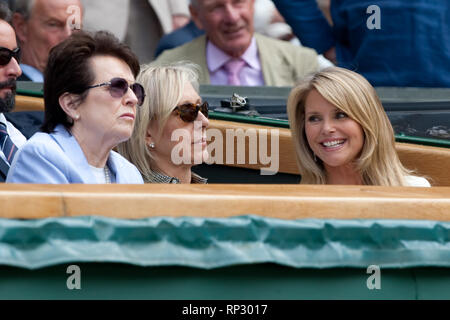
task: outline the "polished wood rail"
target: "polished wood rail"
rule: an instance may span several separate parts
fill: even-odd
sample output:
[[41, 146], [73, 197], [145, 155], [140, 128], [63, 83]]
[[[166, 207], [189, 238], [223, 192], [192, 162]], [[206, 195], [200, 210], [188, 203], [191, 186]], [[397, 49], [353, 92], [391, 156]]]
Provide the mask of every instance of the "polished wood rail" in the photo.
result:
[[42, 98], [37, 97], [33, 97], [20, 95], [16, 95], [16, 99], [14, 111], [44, 111], [44, 103]]
[[175, 185], [171, 184], [125, 185], [41, 185], [1, 184], [0, 189], [0, 218], [31, 219], [53, 217], [68, 217], [94, 215], [128, 219], [162, 216], [180, 217], [185, 216], [208, 217], [227, 217], [243, 215], [258, 215], [283, 219], [324, 218], [331, 219], [410, 219], [450, 221], [450, 187], [419, 188], [407, 187], [341, 186], [293, 185]]

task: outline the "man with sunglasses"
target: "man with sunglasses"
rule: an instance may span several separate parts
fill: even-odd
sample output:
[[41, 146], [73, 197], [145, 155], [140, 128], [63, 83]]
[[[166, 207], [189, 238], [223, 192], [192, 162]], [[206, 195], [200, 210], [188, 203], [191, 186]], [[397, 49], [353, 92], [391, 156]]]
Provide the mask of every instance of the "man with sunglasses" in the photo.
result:
[[4, 113], [8, 113], [14, 109], [16, 88], [16, 80], [22, 73], [19, 63], [20, 50], [17, 45], [15, 33], [10, 24], [3, 20], [7, 15], [4, 7], [0, 11], [0, 182], [4, 182], [9, 169], [9, 167], [18, 148], [26, 142], [26, 139], [21, 132], [14, 127], [11, 123], [6, 120]]

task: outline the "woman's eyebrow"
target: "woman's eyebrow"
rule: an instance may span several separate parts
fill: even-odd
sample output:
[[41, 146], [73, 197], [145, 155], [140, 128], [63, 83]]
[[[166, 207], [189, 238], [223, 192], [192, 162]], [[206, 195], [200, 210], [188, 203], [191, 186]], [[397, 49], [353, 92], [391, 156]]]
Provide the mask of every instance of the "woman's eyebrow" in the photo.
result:
[[[188, 104], [192, 103], [191, 101], [187, 100], [183, 100], [178, 104], [182, 105], [184, 104]], [[199, 97], [196, 101], [195, 99], [195, 103], [201, 103], [202, 99], [201, 101], [201, 97]]]

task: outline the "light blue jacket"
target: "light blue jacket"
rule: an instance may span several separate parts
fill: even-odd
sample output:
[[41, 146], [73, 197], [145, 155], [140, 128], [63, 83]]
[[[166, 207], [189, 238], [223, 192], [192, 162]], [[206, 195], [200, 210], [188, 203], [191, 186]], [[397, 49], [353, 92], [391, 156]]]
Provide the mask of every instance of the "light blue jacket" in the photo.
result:
[[[58, 184], [76, 183], [93, 184], [97, 183], [93, 173], [81, 148], [76, 140], [61, 124], [55, 128], [55, 132], [50, 134], [39, 132], [32, 136], [28, 141], [17, 153], [9, 171], [6, 182], [9, 183], [25, 183]], [[125, 184], [142, 184], [143, 180], [141, 175], [136, 167], [116, 152], [111, 151], [107, 162], [109, 168], [115, 177], [116, 183]]]

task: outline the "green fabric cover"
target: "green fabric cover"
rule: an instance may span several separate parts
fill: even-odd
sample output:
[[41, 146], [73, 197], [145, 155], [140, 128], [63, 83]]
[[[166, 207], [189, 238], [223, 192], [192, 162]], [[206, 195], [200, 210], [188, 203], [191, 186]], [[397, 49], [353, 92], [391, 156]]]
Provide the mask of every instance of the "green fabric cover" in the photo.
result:
[[5, 265], [33, 269], [71, 262], [109, 262], [126, 263], [142, 266], [187, 266], [207, 269], [241, 264], [272, 263], [299, 268], [366, 267], [373, 264], [386, 268], [418, 267], [423, 266], [450, 267], [450, 222], [403, 220], [283, 220], [250, 215], [230, 218], [196, 218], [192, 217], [172, 218], [165, 217], [136, 220], [128, 220], [99, 217], [56, 218], [37, 220], [20, 220], [0, 219], [0, 265]]

